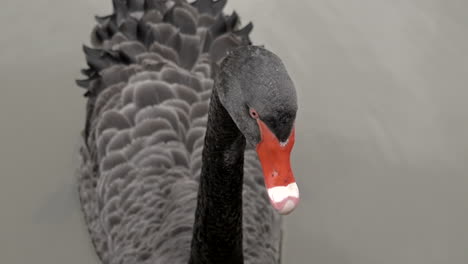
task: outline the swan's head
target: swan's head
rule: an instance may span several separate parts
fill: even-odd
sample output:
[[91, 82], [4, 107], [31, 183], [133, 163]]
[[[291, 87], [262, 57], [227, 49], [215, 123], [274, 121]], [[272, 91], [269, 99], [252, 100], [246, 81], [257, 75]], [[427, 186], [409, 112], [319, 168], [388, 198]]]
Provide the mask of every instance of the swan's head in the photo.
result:
[[282, 214], [288, 214], [297, 206], [299, 199], [299, 192], [290, 166], [290, 154], [294, 144], [294, 125], [297, 109], [297, 100], [295, 88], [280, 58], [271, 52], [263, 48], [254, 46], [246, 46], [233, 50], [226, 58], [222, 64], [216, 80], [217, 93], [221, 102], [245, 137], [248, 144], [254, 146], [262, 166], [265, 182], [272, 205]]

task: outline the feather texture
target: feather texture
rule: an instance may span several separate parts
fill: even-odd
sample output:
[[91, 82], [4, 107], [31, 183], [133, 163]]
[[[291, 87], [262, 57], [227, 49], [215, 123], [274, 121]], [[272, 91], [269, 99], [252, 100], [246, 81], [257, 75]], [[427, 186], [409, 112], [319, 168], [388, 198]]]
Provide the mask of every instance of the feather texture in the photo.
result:
[[[229, 50], [240, 45], [251, 44], [248, 36], [253, 27], [251, 23], [240, 30], [237, 13], [227, 16], [221, 13], [226, 1], [199, 0], [190, 4], [182, 0], [113, 0], [114, 13], [108, 16], [96, 18], [97, 24], [92, 33], [93, 48], [83, 47], [89, 68], [81, 71], [88, 79], [77, 81], [78, 85], [86, 89], [87, 105], [87, 114], [83, 145], [81, 149], [82, 164], [79, 180], [79, 194], [89, 232], [97, 253], [103, 263], [188, 263], [201, 165], [201, 155], [206, 127], [208, 107], [214, 76], [213, 66], [221, 61]], [[280, 218], [270, 205], [265, 191], [261, 169], [254, 150], [247, 150], [245, 154], [244, 199], [243, 209], [244, 253], [245, 263], [278, 263], [280, 250]]]

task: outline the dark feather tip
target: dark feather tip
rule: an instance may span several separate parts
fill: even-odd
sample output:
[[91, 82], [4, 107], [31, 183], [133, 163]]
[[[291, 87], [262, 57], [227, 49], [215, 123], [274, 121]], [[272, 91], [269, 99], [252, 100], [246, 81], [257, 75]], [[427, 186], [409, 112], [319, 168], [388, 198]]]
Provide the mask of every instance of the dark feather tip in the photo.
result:
[[83, 50], [85, 54], [85, 55], [93, 57], [100, 57], [102, 54], [102, 50], [100, 49], [96, 49], [89, 47], [85, 45], [83, 45]]
[[220, 13], [226, 4], [228, 0], [219, 0], [215, 2], [211, 0], [200, 0], [193, 2], [191, 5], [199, 10], [200, 13], [208, 13], [212, 15], [216, 15]]
[[86, 79], [82, 80], [75, 80], [75, 82], [79, 87], [83, 88], [88, 89], [90, 83], [90, 79]]
[[92, 69], [88, 68], [86, 69], [82, 69], [81, 72], [82, 74], [87, 76], [90, 77], [95, 71]]
[[239, 21], [239, 17], [238, 15], [234, 10], [233, 14], [226, 19], [226, 22], [225, 22], [228, 29], [229, 30], [233, 30]]
[[239, 30], [235, 32], [237, 35], [244, 36], [248, 36], [251, 32], [253, 30], [253, 26], [254, 27], [252, 22], [251, 22], [246, 25], [246, 26]]
[[227, 2], [227, 0], [219, 0], [217, 1], [212, 3], [212, 7], [214, 12], [214, 14], [218, 14], [221, 13], [225, 6]]
[[109, 16], [95, 16], [95, 18], [96, 22], [100, 24], [104, 24], [110, 21], [112, 17], [112, 15], [107, 15]]

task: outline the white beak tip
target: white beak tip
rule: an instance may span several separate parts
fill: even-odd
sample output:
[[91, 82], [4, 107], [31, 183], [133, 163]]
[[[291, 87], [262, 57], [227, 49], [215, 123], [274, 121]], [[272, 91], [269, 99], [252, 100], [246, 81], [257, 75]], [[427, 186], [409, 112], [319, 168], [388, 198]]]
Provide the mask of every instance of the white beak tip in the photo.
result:
[[281, 215], [287, 215], [289, 214], [297, 207], [298, 203], [298, 199], [286, 199], [282, 204], [284, 205], [280, 208], [276, 208]]
[[298, 188], [296, 183], [292, 183], [287, 186], [279, 186], [268, 189], [268, 193], [272, 204], [275, 209], [282, 215], [286, 215], [292, 212], [297, 206], [299, 202], [299, 193]]

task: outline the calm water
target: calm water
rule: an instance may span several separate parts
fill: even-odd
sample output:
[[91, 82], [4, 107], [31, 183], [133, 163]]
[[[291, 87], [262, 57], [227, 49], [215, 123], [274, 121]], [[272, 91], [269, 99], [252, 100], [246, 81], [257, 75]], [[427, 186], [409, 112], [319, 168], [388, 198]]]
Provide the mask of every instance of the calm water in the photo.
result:
[[[235, 8], [245, 21], [253, 20], [255, 24], [253, 39], [257, 44], [264, 44], [282, 57], [295, 81], [300, 99], [300, 111], [297, 123], [297, 137], [293, 165], [302, 195], [301, 207], [286, 220], [285, 263], [352, 264], [468, 264], [468, 108], [468, 18], [466, 14], [468, 2], [464, 0], [416, 0], [398, 1], [376, 0], [326, 0], [292, 1], [270, 0], [231, 0], [229, 9]], [[72, 1], [68, 0], [38, 0], [25, 3], [11, 0], [2, 0], [0, 12], [0, 78], [1, 82], [0, 111], [1, 130], [0, 135], [0, 263], [22, 264], [97, 263], [80, 212], [74, 180], [80, 131], [83, 125], [84, 107], [83, 92], [72, 83], [84, 65], [81, 44], [87, 42], [95, 14], [108, 14], [111, 0]]]

